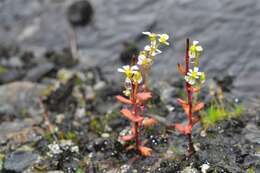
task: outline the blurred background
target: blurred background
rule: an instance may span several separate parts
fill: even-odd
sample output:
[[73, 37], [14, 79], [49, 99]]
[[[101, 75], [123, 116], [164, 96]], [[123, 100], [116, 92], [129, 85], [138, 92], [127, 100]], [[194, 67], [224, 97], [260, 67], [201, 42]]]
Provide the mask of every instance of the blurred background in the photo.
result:
[[[183, 60], [185, 40], [188, 36], [193, 40], [199, 40], [204, 49], [201, 66], [208, 76], [208, 79], [213, 78], [223, 79], [234, 84], [234, 93], [246, 98], [259, 95], [260, 79], [260, 1], [256, 0], [167, 0], [160, 1], [156, 0], [42, 0], [0, 0], [0, 49], [1, 71], [8, 69], [8, 73], [1, 73], [0, 78], [0, 84], [18, 80], [38, 80], [32, 75], [28, 74], [31, 68], [36, 66], [47, 72], [53, 68], [52, 64], [46, 65], [46, 58], [54, 52], [70, 52], [79, 59], [80, 65], [86, 67], [99, 66], [109, 80], [122, 80], [116, 69], [126, 63], [130, 53], [137, 53], [147, 42], [146, 38], [142, 36], [141, 31], [148, 31], [170, 34], [171, 47], [163, 49], [163, 54], [158, 56], [153, 67], [152, 74], [154, 80], [168, 80], [177, 77], [176, 65]], [[31, 64], [32, 67], [25, 67]]]

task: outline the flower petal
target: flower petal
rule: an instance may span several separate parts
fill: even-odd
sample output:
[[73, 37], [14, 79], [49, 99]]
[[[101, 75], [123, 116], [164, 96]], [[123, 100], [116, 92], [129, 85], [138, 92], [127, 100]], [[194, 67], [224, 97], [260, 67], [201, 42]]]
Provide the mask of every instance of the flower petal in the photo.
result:
[[118, 68], [117, 71], [120, 72], [124, 73], [125, 72], [122, 68]]
[[198, 45], [199, 43], [199, 41], [195, 40], [193, 41], [193, 45]]

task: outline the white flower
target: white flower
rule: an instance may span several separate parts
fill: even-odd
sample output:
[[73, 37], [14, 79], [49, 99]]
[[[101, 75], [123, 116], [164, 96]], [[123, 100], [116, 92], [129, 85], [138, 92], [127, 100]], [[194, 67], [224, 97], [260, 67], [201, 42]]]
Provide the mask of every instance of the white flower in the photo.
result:
[[128, 97], [131, 95], [131, 90], [127, 89], [123, 91], [123, 94]]
[[204, 164], [200, 166], [201, 168], [201, 172], [203, 173], [207, 173], [207, 171], [210, 167], [209, 164]]
[[62, 153], [62, 150], [61, 150], [59, 145], [55, 143], [51, 144], [49, 144], [48, 147], [51, 153], [50, 154], [50, 155], [54, 154], [58, 154]]
[[202, 46], [200, 44], [199, 46], [199, 41], [194, 40], [192, 45], [189, 50], [189, 54], [190, 58], [196, 58], [196, 56], [200, 54], [203, 50]]
[[79, 147], [77, 146], [72, 146], [70, 149], [71, 152], [78, 153], [79, 151]]
[[137, 73], [138, 69], [139, 70], [138, 66], [135, 65], [130, 67], [129, 65], [126, 65], [121, 68], [118, 68], [118, 72], [124, 73], [126, 76], [126, 77], [130, 79], [133, 75], [133, 74]]
[[142, 54], [138, 56], [138, 60], [137, 64], [141, 66], [146, 66], [151, 64], [152, 63], [152, 59], [150, 58], [148, 58], [144, 55]]
[[192, 69], [189, 69], [188, 74], [187, 72], [187, 76], [186, 74], [184, 78], [189, 84], [194, 85], [196, 81], [196, 80], [200, 79], [202, 84], [205, 80], [205, 76], [204, 72], [200, 72], [198, 67], [194, 67], [193, 71]]
[[202, 74], [202, 72], [199, 72], [199, 68], [198, 67], [194, 67], [193, 71], [192, 69], [189, 69], [188, 73], [186, 74], [189, 76], [195, 79], [199, 79], [199, 76], [203, 75]]
[[145, 46], [144, 50], [150, 52], [151, 56], [155, 56], [161, 53], [162, 53], [161, 50], [154, 48], [156, 47], [152, 47], [148, 45], [146, 46]]
[[190, 85], [194, 85], [195, 83], [195, 79], [190, 77], [190, 76], [185, 75], [184, 79], [186, 79], [184, 80], [190, 84]]
[[142, 81], [142, 76], [141, 72], [138, 71], [138, 72], [134, 74], [133, 79], [133, 80], [135, 83], [139, 83], [139, 85]]
[[158, 34], [159, 38], [159, 42], [164, 44], [168, 46], [169, 46], [169, 42], [166, 41], [169, 39], [169, 35], [165, 34]]
[[142, 32], [142, 34], [150, 36], [152, 33], [147, 31], [146, 32]]

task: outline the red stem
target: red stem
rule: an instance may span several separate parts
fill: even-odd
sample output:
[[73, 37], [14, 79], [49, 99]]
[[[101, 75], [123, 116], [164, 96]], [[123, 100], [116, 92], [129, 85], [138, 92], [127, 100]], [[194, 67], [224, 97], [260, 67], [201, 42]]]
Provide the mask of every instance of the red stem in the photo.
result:
[[[138, 114], [138, 105], [136, 103], [136, 97], [138, 88], [138, 84], [132, 84], [132, 92], [133, 108], [134, 116], [136, 116], [137, 118]], [[135, 136], [136, 150], [140, 149], [139, 148], [140, 143], [139, 138], [139, 133], [138, 129], [139, 125], [138, 122], [136, 123], [134, 123], [134, 132]]]
[[[192, 92], [188, 89], [192, 86], [187, 82], [186, 83], [186, 90], [188, 99], [189, 109], [189, 116], [188, 114], [189, 124], [188, 124], [191, 128], [192, 126], [192, 115], [193, 117], [192, 112]], [[186, 76], [189, 70], [190, 65], [189, 60], [189, 39], [187, 39], [186, 42], [186, 54], [185, 58], [186, 68]], [[191, 132], [189, 135], [188, 133], [189, 146], [189, 150], [188, 148], [189, 155], [193, 153], [194, 152], [194, 148], [193, 146]]]

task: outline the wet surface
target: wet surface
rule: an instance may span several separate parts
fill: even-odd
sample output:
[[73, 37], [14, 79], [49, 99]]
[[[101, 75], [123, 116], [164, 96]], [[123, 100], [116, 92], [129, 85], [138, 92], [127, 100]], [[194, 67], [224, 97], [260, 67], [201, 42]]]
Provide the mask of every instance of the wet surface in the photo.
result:
[[[100, 64], [107, 75], [114, 78], [115, 72], [118, 66], [120, 53], [123, 48], [123, 43], [128, 40], [137, 41], [140, 48], [145, 44], [140, 34], [143, 31], [156, 31], [169, 33], [173, 39], [171, 41], [173, 45], [170, 49], [165, 49], [165, 53], [156, 60], [153, 70], [153, 76], [158, 79], [173, 77], [176, 75], [176, 65], [183, 55], [184, 45], [184, 41], [186, 37], [200, 40], [205, 50], [202, 60], [202, 66], [210, 78], [221, 73], [235, 75], [237, 76], [234, 82], [236, 89], [236, 93], [243, 96], [254, 95], [258, 93], [260, 84], [256, 79], [260, 77], [260, 61], [258, 57], [260, 54], [258, 47], [260, 34], [259, 28], [260, 22], [260, 3], [256, 0], [236, 0], [238, 1], [225, 0], [221, 1], [217, 0], [210, 1], [202, 0], [198, 2], [194, 0], [166, 0], [163, 2], [152, 0], [134, 0], [130, 1], [114, 0], [94, 0], [90, 1], [93, 6], [94, 13], [92, 22], [88, 26], [77, 28], [78, 42], [82, 60], [87, 67], [96, 64]], [[56, 48], [61, 49], [69, 46], [68, 37], [67, 9], [74, 2], [70, 0], [63, 1], [39, 0], [26, 0], [16, 1], [0, 0], [0, 23], [1, 21], [0, 34], [1, 44], [10, 44], [14, 43], [39, 53], [43, 50]]]

